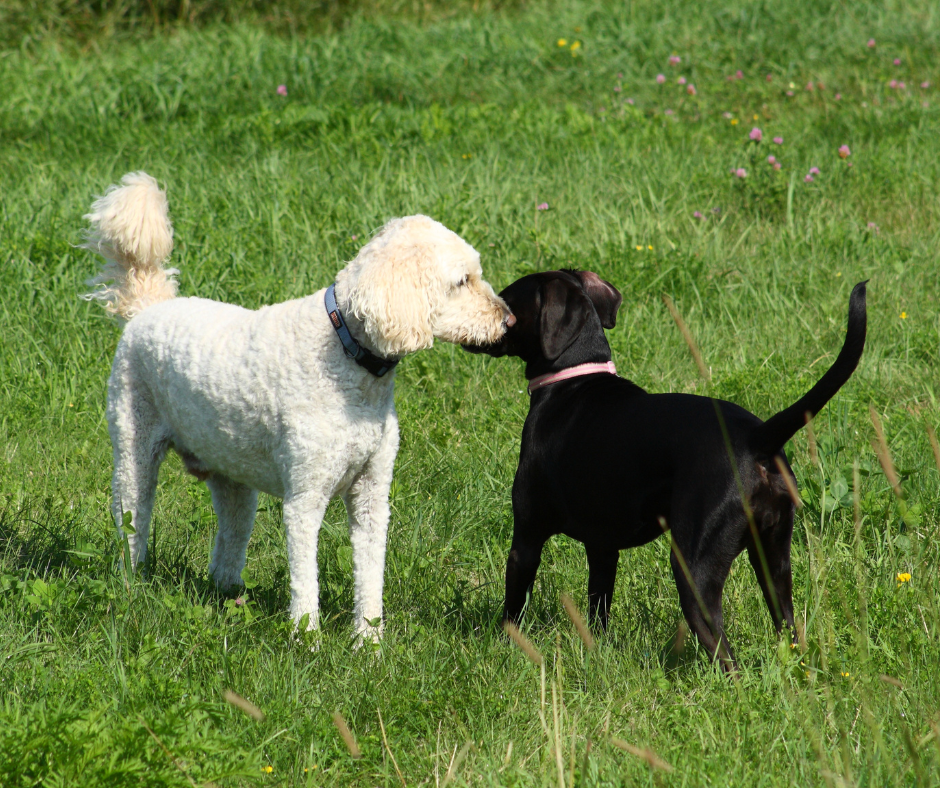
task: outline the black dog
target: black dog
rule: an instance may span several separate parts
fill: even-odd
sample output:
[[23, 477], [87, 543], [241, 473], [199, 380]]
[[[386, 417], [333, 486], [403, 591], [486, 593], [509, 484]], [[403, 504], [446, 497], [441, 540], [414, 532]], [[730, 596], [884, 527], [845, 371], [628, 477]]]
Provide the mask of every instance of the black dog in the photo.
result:
[[778, 633], [785, 622], [794, 634], [790, 549], [795, 505], [787, 484], [796, 485], [782, 449], [786, 441], [813, 417], [851, 376], [863, 352], [866, 330], [866, 283], [855, 286], [850, 298], [847, 337], [836, 362], [806, 395], [765, 422], [733, 403], [687, 394], [651, 394], [612, 373], [611, 354], [603, 329], [614, 327], [622, 296], [594, 273], [565, 270], [528, 275], [500, 293], [518, 320], [497, 344], [466, 350], [524, 359], [531, 397], [512, 494], [515, 531], [507, 563], [504, 620], [517, 623], [535, 578], [544, 542], [560, 532], [585, 544], [589, 566], [588, 594], [591, 615], [606, 628], [620, 550], [645, 544], [671, 529], [673, 548], [671, 564], [685, 619], [709, 653], [728, 671], [736, 667], [724, 630], [721, 601], [724, 584], [734, 558], [746, 548]]

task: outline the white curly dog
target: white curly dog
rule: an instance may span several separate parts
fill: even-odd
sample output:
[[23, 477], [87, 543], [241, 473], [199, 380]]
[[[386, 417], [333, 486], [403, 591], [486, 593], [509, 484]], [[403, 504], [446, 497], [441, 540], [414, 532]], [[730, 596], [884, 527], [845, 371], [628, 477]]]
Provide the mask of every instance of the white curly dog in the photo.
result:
[[[130, 512], [129, 549], [134, 568], [145, 559], [159, 467], [169, 447], [177, 451], [189, 471], [207, 483], [219, 524], [209, 571], [220, 588], [240, 586], [259, 490], [283, 499], [291, 588], [290, 614], [297, 624], [307, 614], [309, 630], [318, 627], [317, 538], [324, 512], [331, 497], [342, 496], [347, 508], [354, 563], [354, 620], [360, 636], [377, 638], [381, 627], [384, 568], [389, 513], [388, 496], [400, 437], [393, 397], [394, 371], [376, 375], [405, 355], [431, 346], [435, 337], [449, 342], [478, 345], [495, 343], [515, 320], [506, 305], [482, 278], [478, 252], [457, 235], [424, 215], [390, 220], [335, 277], [335, 303], [328, 314], [330, 289], [254, 311], [204, 298], [177, 298], [176, 270], [164, 267], [174, 244], [166, 197], [152, 176], [140, 172], [128, 174], [92, 205], [87, 247], [107, 260], [87, 298], [97, 300], [127, 324], [119, 341], [108, 386], [107, 417], [114, 455], [113, 514], [120, 535], [125, 514]], [[357, 340], [364, 358], [354, 361]]]

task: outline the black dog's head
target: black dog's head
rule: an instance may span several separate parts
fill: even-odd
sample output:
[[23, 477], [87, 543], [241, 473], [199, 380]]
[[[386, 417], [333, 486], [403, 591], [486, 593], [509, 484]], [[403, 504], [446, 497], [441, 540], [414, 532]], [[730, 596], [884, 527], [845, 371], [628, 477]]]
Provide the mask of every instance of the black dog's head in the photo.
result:
[[470, 352], [501, 356], [507, 355], [520, 357], [527, 363], [526, 376], [531, 377], [578, 364], [610, 360], [610, 351], [603, 329], [614, 327], [623, 296], [612, 285], [591, 272], [566, 269], [528, 275], [508, 286], [500, 294], [516, 318], [516, 322], [497, 343], [485, 346], [463, 346]]

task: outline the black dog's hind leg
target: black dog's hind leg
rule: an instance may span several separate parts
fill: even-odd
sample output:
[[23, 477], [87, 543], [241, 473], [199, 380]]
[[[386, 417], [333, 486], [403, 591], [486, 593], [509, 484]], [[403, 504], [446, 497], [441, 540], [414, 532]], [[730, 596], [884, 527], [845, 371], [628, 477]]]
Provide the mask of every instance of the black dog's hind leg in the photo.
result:
[[520, 620], [539, 565], [544, 542], [515, 537], [507, 560], [506, 575], [506, 591], [503, 620], [517, 624]]
[[671, 563], [683, 613], [688, 624], [712, 658], [719, 660], [723, 669], [728, 672], [735, 672], [737, 668], [731, 647], [723, 628], [722, 594], [724, 585], [736, 552], [722, 548], [726, 547], [721, 540], [716, 540], [693, 554], [690, 545], [680, 536], [692, 529], [676, 528], [674, 521], [672, 532], [674, 541]]
[[748, 546], [748, 555], [756, 576], [777, 632], [781, 632], [784, 622], [789, 627], [793, 643], [798, 642], [794, 618], [792, 595], [792, 574], [790, 556], [790, 548], [792, 533], [792, 514], [787, 521], [781, 523], [773, 530], [762, 535], [760, 541], [763, 553], [763, 561], [752, 538]]
[[619, 551], [606, 546], [586, 546], [589, 569], [588, 594], [589, 602], [589, 618], [592, 622], [596, 619], [604, 630], [607, 629], [614, 588], [619, 555]]
[[[671, 563], [683, 613], [690, 627], [713, 659], [719, 659], [723, 669], [729, 672], [736, 671], [736, 666], [732, 650], [723, 629], [723, 614], [721, 604], [721, 595], [727, 570], [719, 583], [715, 577], [703, 572], [699, 578], [693, 573], [691, 582], [687, 576], [685, 569], [673, 554]], [[698, 591], [693, 590], [692, 582]]]

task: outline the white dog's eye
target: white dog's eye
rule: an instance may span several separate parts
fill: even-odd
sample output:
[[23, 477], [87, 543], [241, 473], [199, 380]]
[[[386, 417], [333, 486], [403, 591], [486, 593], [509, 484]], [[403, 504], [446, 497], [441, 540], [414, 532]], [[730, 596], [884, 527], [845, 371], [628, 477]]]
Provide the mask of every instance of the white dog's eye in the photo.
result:
[[462, 287], [467, 285], [468, 281], [468, 277], [464, 275], [464, 277], [460, 279], [457, 283], [457, 287]]

